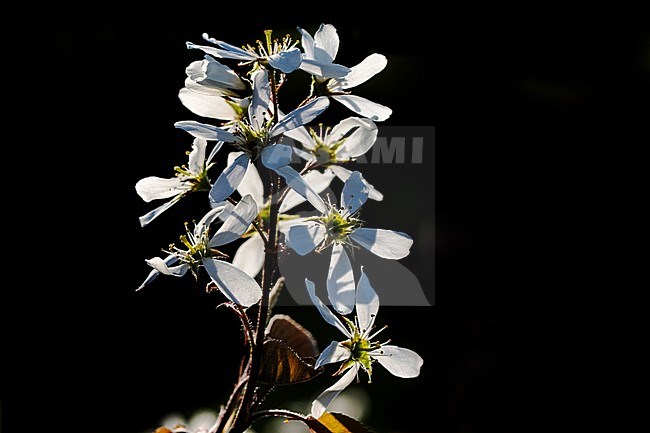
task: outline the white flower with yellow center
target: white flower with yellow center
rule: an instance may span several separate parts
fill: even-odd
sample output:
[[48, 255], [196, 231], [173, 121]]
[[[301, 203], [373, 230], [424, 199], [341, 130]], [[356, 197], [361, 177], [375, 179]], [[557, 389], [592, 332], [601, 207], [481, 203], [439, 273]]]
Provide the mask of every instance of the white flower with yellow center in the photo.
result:
[[[316, 296], [314, 284], [306, 278], [305, 282], [310, 298], [325, 320], [340, 331], [346, 338], [343, 342], [334, 341], [322, 352], [315, 365], [315, 369], [331, 363], [342, 363], [336, 374], [343, 376], [335, 384], [319, 395], [312, 405], [311, 413], [314, 417], [319, 418], [335, 398], [357, 377], [360, 370], [366, 371], [370, 382], [373, 365], [376, 361], [394, 375], [401, 378], [413, 378], [418, 376], [423, 362], [422, 358], [414, 351], [374, 340], [385, 327], [373, 332], [375, 328], [374, 324], [376, 319], [379, 307], [379, 300], [367, 277], [361, 267], [361, 275], [354, 293], [355, 299], [355, 316], [353, 321], [343, 316], [343, 322]], [[330, 297], [330, 301], [335, 304], [335, 300]]]
[[312, 90], [313, 96], [329, 96], [357, 114], [375, 121], [385, 121], [392, 113], [391, 109], [362, 97], [350, 94], [349, 90], [365, 82], [384, 69], [388, 63], [386, 57], [380, 54], [374, 53], [365, 58], [362, 62], [351, 68], [347, 74], [341, 76], [331, 73], [327, 75], [328, 70], [324, 69], [320, 72], [309, 64], [309, 59], [314, 59], [322, 62], [328, 60], [332, 66], [340, 66], [332, 63], [338, 51], [339, 39], [335, 28], [330, 25], [322, 25], [313, 38], [309, 33], [299, 28], [302, 35], [302, 45], [304, 52], [302, 69], [313, 74], [314, 80]]
[[321, 216], [310, 218], [291, 227], [287, 234], [287, 245], [300, 255], [305, 255], [315, 250], [319, 252], [331, 246], [332, 250], [327, 281], [328, 294], [334, 308], [341, 314], [349, 314], [354, 306], [354, 278], [351, 264], [346, 249], [360, 246], [380, 257], [388, 259], [401, 259], [408, 255], [413, 241], [407, 234], [395, 231], [362, 227], [365, 223], [358, 218], [358, 211], [368, 198], [369, 189], [360, 172], [353, 172], [345, 183], [341, 196], [341, 207], [326, 203], [317, 195], [310, 200], [311, 204], [318, 203], [316, 209], [321, 211]]
[[189, 270], [198, 279], [198, 272], [201, 267], [205, 268], [212, 281], [229, 300], [244, 307], [248, 307], [258, 302], [262, 293], [261, 289], [255, 280], [243, 271], [231, 264], [220, 259], [226, 256], [216, 248], [241, 238], [257, 215], [257, 205], [250, 195], [246, 195], [232, 210], [214, 236], [210, 236], [210, 227], [225, 207], [215, 208], [208, 212], [191, 231], [186, 225], [186, 234], [180, 237], [181, 248], [171, 244], [166, 258], [155, 257], [146, 261], [153, 269], [138, 290], [150, 283], [161, 274], [178, 277], [183, 277]]

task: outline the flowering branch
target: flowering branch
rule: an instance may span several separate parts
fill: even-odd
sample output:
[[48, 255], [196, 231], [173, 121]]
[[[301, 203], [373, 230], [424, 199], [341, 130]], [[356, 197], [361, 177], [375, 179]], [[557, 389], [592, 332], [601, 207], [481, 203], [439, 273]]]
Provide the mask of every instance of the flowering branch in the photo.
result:
[[[236, 312], [241, 320], [247, 354], [242, 357], [239, 377], [228, 402], [211, 428], [162, 427], [160, 431], [178, 432], [241, 433], [261, 418], [279, 417], [302, 422], [317, 433], [341, 432], [349, 424], [355, 432], [364, 431], [358, 422], [342, 414], [327, 413], [328, 405], [364, 370], [370, 378], [376, 362], [398, 377], [417, 377], [423, 362], [415, 352], [375, 339], [386, 327], [374, 330], [380, 301], [362, 267], [357, 284], [348, 251], [361, 247], [384, 259], [397, 260], [408, 255], [413, 241], [408, 235], [390, 230], [367, 228], [359, 216], [360, 207], [369, 199], [380, 201], [384, 197], [358, 172], [352, 172], [343, 166], [366, 153], [378, 138], [375, 122], [388, 119], [391, 109], [351, 93], [351, 89], [371, 78], [386, 66], [386, 57], [373, 53], [352, 69], [334, 62], [340, 41], [333, 25], [322, 25], [314, 36], [300, 28], [302, 52], [290, 36], [273, 40], [271, 30], [265, 32], [265, 42], [239, 47], [202, 35], [210, 45], [187, 44], [188, 48], [204, 51], [205, 59], [194, 62], [185, 70], [188, 77], [178, 96], [184, 106], [197, 115], [218, 120], [219, 126], [192, 121], [180, 121], [174, 125], [194, 137], [187, 165], [176, 167], [174, 178], [147, 177], [138, 182], [135, 190], [145, 201], [170, 200], [139, 219], [144, 227], [189, 194], [208, 191], [210, 210], [192, 227], [187, 223], [179, 245], [171, 244], [165, 251], [166, 255], [145, 260], [152, 269], [139, 289], [151, 284], [159, 275], [182, 277], [189, 272], [198, 280], [204, 270], [209, 277], [208, 292], [215, 288], [230, 301], [224, 304]], [[341, 332], [344, 341], [332, 341], [322, 353], [311, 333], [287, 315], [271, 315], [274, 300], [284, 281], [278, 270], [278, 250], [302, 255], [331, 249], [326, 291], [334, 312], [317, 297], [315, 285], [305, 277], [306, 291], [323, 319]], [[298, 384], [316, 378], [328, 364], [340, 364], [335, 374], [341, 377], [312, 403], [310, 416], [281, 409], [257, 410], [270, 392], [278, 386]], [[286, 87], [286, 75], [300, 70], [313, 76], [309, 97], [285, 115], [280, 109], [279, 92]], [[332, 128], [313, 129], [308, 125], [327, 109], [334, 100], [361, 117], [346, 118]], [[339, 206], [320, 195], [336, 177], [344, 183]], [[208, 175], [222, 147], [231, 147], [225, 168], [214, 180]], [[308, 219], [291, 213], [293, 208], [306, 202], [317, 212]], [[232, 259], [218, 248], [245, 239]], [[306, 161], [299, 173], [291, 165], [294, 153]], [[269, 172], [268, 182], [263, 182], [255, 165], [259, 161]], [[257, 306], [257, 318], [254, 329], [246, 309]], [[237, 60], [238, 72], [215, 59]], [[293, 139], [295, 146], [279, 143], [282, 137]]]

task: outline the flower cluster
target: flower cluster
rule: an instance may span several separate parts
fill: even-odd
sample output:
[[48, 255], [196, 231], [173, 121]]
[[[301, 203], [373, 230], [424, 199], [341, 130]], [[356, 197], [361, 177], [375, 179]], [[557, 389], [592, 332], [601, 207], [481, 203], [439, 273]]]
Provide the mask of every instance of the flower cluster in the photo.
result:
[[[209, 45], [186, 44], [188, 48], [203, 51], [204, 59], [192, 62], [186, 69], [187, 78], [178, 95], [182, 104], [195, 115], [213, 120], [208, 123], [191, 120], [177, 122], [175, 126], [194, 137], [187, 164], [175, 167], [174, 178], [148, 177], [136, 183], [136, 191], [144, 201], [168, 200], [139, 219], [143, 228], [188, 194], [207, 192], [206, 212], [197, 223], [186, 223], [178, 242], [163, 249], [165, 255], [145, 260], [152, 269], [139, 289], [146, 287], [161, 274], [180, 278], [189, 273], [198, 281], [204, 269], [212, 287], [218, 289], [241, 318], [251, 350], [233, 397], [237, 410], [222, 412], [210, 431], [220, 433], [228, 428], [242, 431], [254, 421], [258, 403], [256, 381], [278, 385], [310, 380], [328, 364], [341, 364], [335, 374], [343, 376], [312, 403], [312, 419], [321, 417], [335, 397], [363, 371], [370, 377], [376, 362], [398, 377], [417, 377], [423, 361], [416, 353], [375, 339], [384, 328], [375, 330], [379, 299], [362, 267], [356, 284], [351, 257], [355, 249], [363, 248], [384, 259], [397, 260], [408, 256], [413, 240], [402, 232], [367, 227], [359, 212], [367, 199], [382, 200], [383, 196], [360, 172], [344, 167], [371, 149], [379, 133], [375, 123], [389, 119], [391, 109], [350, 92], [381, 71], [388, 65], [384, 55], [372, 54], [352, 68], [334, 62], [339, 48], [339, 37], [333, 25], [322, 25], [314, 35], [299, 27], [300, 43], [288, 35], [278, 40], [267, 30], [263, 41], [240, 47], [203, 35]], [[271, 291], [281, 286], [277, 273], [278, 251], [294, 252], [300, 255], [326, 252], [330, 257], [326, 288], [333, 312], [317, 297], [315, 286], [305, 274], [307, 292], [323, 318], [345, 336], [344, 342], [332, 342], [320, 355], [310, 333], [286, 316], [271, 318]], [[309, 96], [293, 110], [282, 111], [279, 95], [291, 73], [309, 73], [312, 82]], [[331, 99], [350, 109], [356, 115], [343, 120], [331, 128], [312, 124], [329, 107]], [[320, 196], [335, 178], [344, 182], [339, 202], [332, 203], [333, 198]], [[307, 202], [316, 212], [308, 218], [292, 213], [294, 207]], [[212, 174], [220, 151], [229, 147], [223, 171]], [[231, 243], [240, 243], [232, 259], [218, 248]], [[246, 311], [256, 305], [259, 317], [254, 327]], [[259, 166], [269, 172], [270, 182], [263, 182]], [[289, 362], [289, 370], [277, 367]], [[234, 60], [230, 67], [222, 60]]]

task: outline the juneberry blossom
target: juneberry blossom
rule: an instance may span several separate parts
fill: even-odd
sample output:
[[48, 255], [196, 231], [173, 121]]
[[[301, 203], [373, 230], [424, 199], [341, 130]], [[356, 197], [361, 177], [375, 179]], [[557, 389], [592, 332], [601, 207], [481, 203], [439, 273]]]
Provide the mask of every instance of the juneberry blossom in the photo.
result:
[[368, 198], [369, 189], [360, 172], [353, 172], [344, 185], [339, 206], [324, 202], [318, 195], [310, 197], [310, 203], [319, 202], [317, 208], [322, 214], [291, 226], [287, 234], [287, 245], [300, 255], [305, 255], [315, 250], [319, 253], [331, 246], [331, 256], [327, 280], [328, 294], [334, 308], [341, 314], [349, 314], [354, 306], [354, 278], [351, 264], [346, 250], [361, 246], [377, 256], [387, 259], [401, 259], [408, 255], [413, 241], [407, 234], [396, 231], [363, 227], [364, 223], [359, 217], [359, 210]]
[[299, 68], [302, 62], [302, 56], [300, 51], [296, 46], [298, 42], [293, 40], [288, 34], [281, 41], [276, 39], [272, 41], [271, 31], [266, 31], [266, 44], [258, 40], [256, 46], [248, 45], [241, 48], [210, 37], [205, 33], [202, 35], [205, 40], [217, 46], [217, 47], [197, 45], [187, 41], [187, 48], [199, 49], [212, 56], [220, 58], [240, 60], [242, 65], [254, 63], [264, 66], [268, 65], [284, 73], [290, 73]]
[[[307, 290], [312, 301], [325, 321], [339, 330], [346, 337], [343, 342], [333, 341], [320, 355], [315, 365], [316, 368], [333, 363], [342, 363], [335, 375], [343, 375], [336, 383], [320, 394], [312, 404], [311, 412], [314, 417], [319, 418], [325, 411], [330, 404], [358, 375], [360, 370], [366, 372], [370, 382], [374, 363], [377, 362], [394, 375], [401, 378], [413, 378], [418, 376], [423, 362], [422, 358], [412, 350], [380, 342], [374, 339], [387, 327], [375, 331], [375, 322], [380, 304], [379, 299], [362, 267], [361, 274], [356, 289], [353, 293], [355, 300], [355, 315], [352, 320], [346, 317], [341, 320], [316, 295], [315, 286], [309, 279], [305, 280]], [[330, 301], [333, 305], [338, 302], [330, 297]]]
[[178, 277], [183, 277], [189, 270], [197, 279], [199, 270], [202, 266], [219, 290], [232, 302], [247, 307], [257, 303], [261, 297], [261, 289], [255, 280], [232, 264], [222, 260], [226, 255], [219, 251], [217, 247], [230, 243], [240, 238], [246, 231], [257, 214], [257, 205], [250, 195], [246, 195], [232, 210], [214, 236], [210, 236], [210, 226], [218, 217], [224, 208], [220, 207], [210, 210], [195, 226], [191, 231], [186, 223], [186, 234], [180, 237], [182, 246], [170, 245], [167, 258], [154, 257], [145, 261], [153, 269], [139, 289], [150, 283], [160, 274]]
[[335, 28], [330, 25], [322, 25], [313, 37], [305, 30], [298, 28], [302, 36], [302, 45], [304, 52], [302, 69], [312, 73], [314, 80], [311, 93], [315, 96], [329, 96], [357, 114], [375, 121], [384, 121], [392, 114], [392, 110], [385, 106], [356, 95], [350, 94], [349, 90], [364, 83], [385, 68], [387, 64], [387, 58], [380, 54], [374, 53], [365, 58], [362, 62], [350, 68], [350, 72], [343, 76], [339, 77], [331, 73], [327, 75], [328, 70], [319, 71], [312, 68], [308, 61], [311, 59], [320, 61], [322, 65], [326, 61], [332, 62], [335, 58], [339, 48], [339, 38]]
[[153, 176], [141, 179], [135, 186], [137, 194], [146, 202], [162, 199], [170, 199], [169, 201], [139, 218], [140, 224], [144, 227], [188, 194], [192, 192], [210, 190], [211, 186], [207, 173], [211, 165], [211, 159], [216, 152], [213, 152], [206, 161], [206, 141], [200, 138], [195, 138], [192, 146], [192, 150], [189, 154], [189, 160], [187, 166], [175, 167], [176, 175], [171, 178], [162, 178]]

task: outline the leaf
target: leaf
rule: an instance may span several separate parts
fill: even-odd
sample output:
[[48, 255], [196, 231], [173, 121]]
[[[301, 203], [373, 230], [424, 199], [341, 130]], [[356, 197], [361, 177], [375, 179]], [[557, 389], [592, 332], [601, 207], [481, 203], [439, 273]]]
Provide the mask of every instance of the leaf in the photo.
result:
[[326, 427], [329, 432], [334, 433], [371, 433], [368, 427], [355, 419], [343, 414], [325, 412], [318, 420], [322, 425]]
[[263, 346], [262, 361], [262, 367], [259, 380], [270, 385], [286, 385], [304, 382], [310, 380], [321, 373], [306, 362], [292, 349], [282, 341], [274, 339], [266, 340]]
[[156, 429], [154, 433], [173, 433], [166, 427], [160, 427]]
[[272, 317], [267, 328], [267, 336], [272, 339], [281, 340], [294, 350], [299, 357], [303, 358], [314, 358], [318, 357], [320, 353], [316, 341], [310, 332], [299, 324], [289, 316], [279, 314]]

